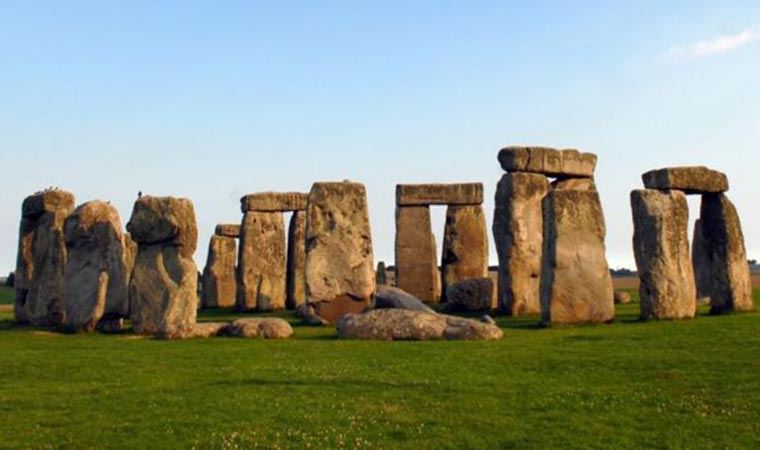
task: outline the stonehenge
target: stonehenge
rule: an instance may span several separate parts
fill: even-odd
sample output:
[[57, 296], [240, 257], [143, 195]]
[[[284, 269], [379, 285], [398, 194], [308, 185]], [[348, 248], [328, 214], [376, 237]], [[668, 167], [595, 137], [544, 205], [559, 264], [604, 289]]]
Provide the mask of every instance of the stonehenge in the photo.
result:
[[306, 255], [305, 274], [307, 299], [321, 318], [333, 324], [346, 313], [361, 313], [370, 305], [376, 286], [371, 235], [366, 190], [362, 184], [345, 181], [341, 182], [318, 182], [313, 185], [308, 197], [306, 220]]
[[64, 290], [64, 275], [67, 258], [67, 253], [64, 235], [64, 222], [75, 206], [74, 194], [61, 190], [47, 190], [28, 197], [23, 201], [15, 278], [14, 316], [17, 323], [28, 324], [35, 326], [57, 326], [63, 324], [65, 311], [63, 300]]
[[240, 225], [221, 224], [216, 227], [215, 233], [210, 239], [206, 265], [202, 277], [201, 302], [202, 308], [226, 308], [235, 307], [237, 291], [236, 269], [237, 259], [237, 240], [240, 234]]
[[[646, 189], [633, 191], [631, 197], [634, 222], [634, 251], [640, 276], [641, 316], [645, 319], [675, 319], [695, 317], [698, 298], [709, 298], [712, 314], [754, 310], [749, 269], [747, 264], [743, 233], [737, 212], [725, 193], [730, 188], [726, 174], [704, 167], [674, 167], [650, 171], [641, 176]], [[685, 195], [701, 195], [701, 206], [699, 218], [695, 223], [693, 251], [690, 255], [688, 236], [688, 208]]]
[[286, 308], [288, 290], [286, 260], [288, 253], [293, 255], [291, 271], [292, 279], [291, 287], [293, 296], [290, 303], [294, 305], [302, 300], [296, 298], [302, 295], [299, 290], [300, 270], [296, 260], [299, 256], [300, 248], [286, 249], [286, 239], [283, 212], [294, 212], [291, 224], [291, 246], [298, 246], [302, 240], [298, 237], [299, 216], [306, 210], [307, 194], [291, 192], [286, 193], [264, 192], [244, 196], [241, 200], [241, 208], [243, 216], [240, 234], [237, 275], [238, 287], [236, 303], [237, 309], [244, 311], [254, 310], [269, 311]]
[[293, 310], [306, 302], [305, 271], [306, 249], [306, 214], [305, 210], [293, 212], [289, 225], [287, 251], [286, 282], [286, 308]]
[[[461, 184], [399, 184], [396, 188], [396, 225], [395, 254], [396, 286], [429, 304], [445, 301], [445, 290], [449, 285], [472, 278], [486, 277], [488, 272], [488, 244], [485, 218], [482, 207], [483, 199], [483, 187], [481, 183]], [[438, 268], [435, 237], [432, 232], [430, 213], [430, 205], [447, 205], [441, 268]]]
[[499, 259], [498, 299], [501, 312], [516, 316], [540, 313], [544, 324], [560, 324], [608, 322], [614, 318], [614, 295], [605, 250], [606, 227], [600, 201], [593, 178], [597, 160], [596, 155], [575, 150], [558, 150], [545, 147], [524, 147], [512, 146], [501, 149], [498, 156], [501, 167], [507, 172], [499, 182], [495, 197], [493, 233]]

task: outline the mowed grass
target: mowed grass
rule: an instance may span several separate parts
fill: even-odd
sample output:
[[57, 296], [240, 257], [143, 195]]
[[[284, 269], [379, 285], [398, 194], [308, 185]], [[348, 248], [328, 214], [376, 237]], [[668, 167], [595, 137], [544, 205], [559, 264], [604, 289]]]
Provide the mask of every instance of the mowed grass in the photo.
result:
[[[336, 340], [334, 329], [295, 327], [295, 338], [283, 342], [225, 338], [170, 342], [119, 335], [64, 335], [11, 328], [9, 310], [0, 314], [0, 448], [397, 448], [758, 448], [760, 442], [760, 314], [715, 317], [703, 316], [689, 322], [637, 322], [637, 304], [620, 307], [617, 322], [611, 325], [542, 329], [535, 326], [536, 318], [498, 320], [507, 335], [501, 342], [368, 342]], [[203, 313], [204, 321], [228, 316], [226, 312]]]

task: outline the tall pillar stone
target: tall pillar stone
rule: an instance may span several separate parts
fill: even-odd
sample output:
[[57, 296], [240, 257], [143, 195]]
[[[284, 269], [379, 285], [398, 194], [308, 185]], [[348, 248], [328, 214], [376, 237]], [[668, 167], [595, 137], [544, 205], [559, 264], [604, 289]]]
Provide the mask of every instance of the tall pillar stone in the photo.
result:
[[701, 224], [701, 220], [697, 219], [695, 222], [692, 245], [692, 263], [696, 285], [696, 292], [698, 303], [710, 303], [712, 278], [710, 263], [706, 246], [706, 241]]
[[614, 295], [612, 281], [605, 253], [605, 222], [598, 193], [593, 190], [567, 190], [555, 189], [546, 196], [543, 202], [543, 245], [541, 287], [541, 299], [542, 321], [546, 324], [564, 324], [608, 322], [614, 319]]
[[288, 239], [286, 281], [287, 292], [286, 305], [287, 309], [295, 309], [306, 302], [305, 262], [306, 258], [306, 215], [305, 211], [294, 211], [289, 224]]
[[704, 263], [709, 269], [699, 269], [712, 274], [709, 287], [711, 302], [711, 313], [716, 314], [731, 312], [753, 311], [755, 307], [752, 296], [752, 288], [741, 223], [735, 207], [724, 193], [707, 193], [702, 195], [700, 220], [705, 256]]
[[511, 173], [503, 176], [497, 187], [493, 225], [493, 233], [499, 261], [498, 286], [498, 303], [502, 312], [515, 316], [537, 314], [541, 312], [540, 297], [543, 233], [542, 201], [550, 189], [548, 178], [543, 174], [521, 173]]
[[282, 212], [249, 211], [244, 214], [241, 229], [238, 269], [238, 284], [237, 307], [240, 310], [270, 311], [285, 308], [286, 292], [286, 241], [284, 226], [284, 220]]
[[324, 319], [333, 323], [344, 314], [362, 312], [369, 306], [375, 289], [375, 280], [372, 243], [365, 185], [349, 182], [327, 182], [314, 184], [308, 197], [306, 243], [306, 276], [307, 298], [314, 305], [316, 313]]
[[92, 201], [79, 206], [66, 220], [64, 228], [67, 248], [67, 260], [64, 277], [65, 326], [72, 331], [93, 331], [102, 319], [115, 320], [127, 317], [129, 313], [127, 262], [125, 255], [124, 237], [118, 211], [108, 203], [101, 201]]
[[197, 247], [198, 234], [194, 207], [190, 200], [181, 198], [143, 196], [136, 201], [127, 228], [132, 238], [138, 245], [138, 251], [129, 286], [129, 293], [133, 326], [137, 333], [158, 335], [169, 338], [180, 336], [192, 330], [195, 324], [198, 304], [198, 271], [193, 256]]
[[486, 222], [482, 206], [476, 205], [456, 206], [452, 205], [447, 208], [442, 260], [442, 290], [444, 297], [448, 287], [458, 282], [473, 278], [486, 278], [488, 274], [488, 242]]
[[432, 304], [440, 302], [441, 292], [441, 277], [438, 267], [435, 237], [432, 232], [430, 206], [397, 206], [396, 213], [395, 260], [396, 280], [396, 286], [426, 303]]
[[237, 291], [236, 271], [237, 255], [237, 241], [235, 237], [221, 235], [217, 233], [211, 237], [208, 250], [207, 261], [202, 278], [201, 303], [203, 308], [228, 308], [235, 307]]
[[694, 317], [697, 309], [695, 281], [690, 254], [687, 230], [688, 224], [688, 207], [684, 193], [676, 190], [666, 191], [645, 189], [632, 191], [631, 199], [634, 227], [633, 247], [640, 279], [640, 296], [641, 318], [646, 319], [684, 319]]
[[29, 323], [35, 326], [56, 326], [63, 323], [65, 311], [63, 296], [64, 274], [67, 256], [63, 229], [65, 220], [74, 208], [75, 204], [74, 196], [70, 193], [58, 190], [49, 190], [29, 196], [23, 201], [15, 281], [14, 317], [18, 323]]

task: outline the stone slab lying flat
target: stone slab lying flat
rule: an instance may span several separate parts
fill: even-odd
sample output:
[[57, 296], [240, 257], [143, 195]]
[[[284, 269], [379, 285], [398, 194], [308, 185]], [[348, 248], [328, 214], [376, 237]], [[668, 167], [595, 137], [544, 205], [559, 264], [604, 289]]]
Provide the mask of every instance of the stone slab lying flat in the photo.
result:
[[645, 187], [649, 189], [668, 190], [679, 190], [688, 194], [721, 193], [729, 190], [729, 185], [727, 177], [724, 173], [707, 168], [703, 166], [693, 166], [691, 167], [673, 167], [654, 170], [644, 173], [642, 177]]
[[250, 194], [241, 198], [241, 211], [244, 213], [251, 211], [264, 212], [271, 212], [302, 211], [306, 209], [308, 194], [297, 192], [264, 192], [262, 193]]
[[508, 172], [523, 172], [538, 173], [553, 177], [580, 177], [589, 178], [593, 177], [598, 157], [592, 153], [583, 153], [573, 149], [560, 150], [546, 147], [532, 147], [510, 146], [499, 151], [498, 159], [503, 169]]
[[396, 190], [396, 198], [398, 206], [452, 205], [479, 205], [483, 203], [483, 187], [482, 183], [464, 183], [460, 184], [398, 184]]
[[241, 228], [240, 224], [220, 224], [216, 226], [215, 233], [218, 236], [235, 238], [239, 238], [240, 234]]

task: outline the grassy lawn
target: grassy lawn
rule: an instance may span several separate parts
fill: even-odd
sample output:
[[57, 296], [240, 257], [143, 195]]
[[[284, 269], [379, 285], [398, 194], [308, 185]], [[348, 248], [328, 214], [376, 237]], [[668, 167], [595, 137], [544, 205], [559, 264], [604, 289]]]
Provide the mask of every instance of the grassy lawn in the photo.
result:
[[[11, 330], [7, 307], [0, 316], [0, 448], [318, 448], [628, 448], [759, 448], [760, 435], [760, 314], [717, 317], [701, 316], [697, 320], [675, 323], [640, 323], [635, 320], [638, 304], [621, 307], [616, 324], [605, 326], [538, 329], [534, 319], [502, 319], [506, 339], [499, 342], [365, 342], [336, 340], [333, 328], [295, 328], [296, 336], [288, 341], [239, 340], [228, 338], [175, 342], [121, 336], [53, 334], [29, 330]], [[223, 317], [224, 312], [203, 313], [204, 321]]]

